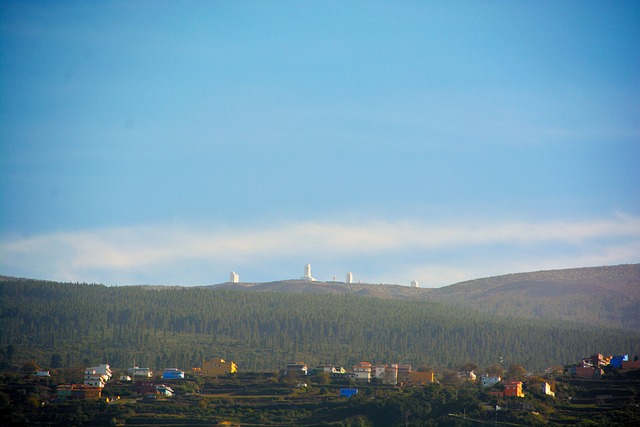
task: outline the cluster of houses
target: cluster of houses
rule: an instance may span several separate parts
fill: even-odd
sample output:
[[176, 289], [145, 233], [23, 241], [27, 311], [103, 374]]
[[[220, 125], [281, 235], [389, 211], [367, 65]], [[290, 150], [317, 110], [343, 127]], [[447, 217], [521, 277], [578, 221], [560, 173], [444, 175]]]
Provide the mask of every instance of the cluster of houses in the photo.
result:
[[[327, 364], [310, 369], [305, 362], [291, 362], [286, 365], [285, 375], [302, 377], [309, 375], [328, 374], [332, 380], [353, 381], [360, 383], [375, 382], [392, 385], [422, 385], [435, 382], [434, 371], [413, 370], [411, 365], [398, 363], [374, 365], [366, 360], [352, 366], [351, 370]], [[58, 386], [58, 397], [62, 399], [99, 399], [106, 383], [111, 380], [113, 374], [108, 363], [85, 368], [83, 384], [65, 384]], [[640, 369], [640, 361], [637, 355], [630, 361], [628, 355], [607, 356], [597, 353], [568, 368], [569, 374], [579, 378], [596, 379], [602, 376], [604, 367], [609, 366], [618, 369]], [[172, 396], [173, 390], [164, 384], [158, 385], [148, 381], [154, 375], [152, 369], [137, 367], [128, 368], [128, 375], [120, 376], [120, 381], [125, 382], [134, 381], [135, 389], [149, 398], [153, 395]], [[457, 373], [461, 379], [480, 382], [485, 389], [501, 382], [504, 387], [500, 390], [493, 390], [488, 393], [501, 397], [524, 397], [523, 383], [517, 380], [503, 381], [502, 377], [485, 374], [478, 377], [473, 370]], [[203, 360], [201, 367], [193, 367], [190, 374], [205, 377], [218, 377], [238, 372], [235, 362], [222, 359]], [[185, 378], [185, 372], [177, 368], [166, 368], [161, 375], [163, 380], [180, 380]], [[549, 383], [543, 381], [541, 392], [552, 397], [555, 395]], [[358, 393], [356, 389], [345, 389], [345, 397]], [[48, 372], [43, 371], [40, 376], [48, 376]]]
[[86, 399], [93, 400], [102, 398], [102, 390], [107, 382], [112, 378], [113, 373], [108, 364], [101, 364], [99, 365], [85, 368], [84, 375], [83, 384], [62, 384], [57, 386], [57, 398], [62, 400], [71, 399]]
[[[474, 371], [464, 371], [457, 373], [459, 377], [466, 380], [473, 381], [479, 380], [483, 388], [491, 387], [502, 382], [503, 388], [502, 390], [491, 390], [488, 393], [497, 397], [524, 397], [523, 384], [520, 380], [511, 380], [505, 381], [500, 376], [485, 374], [482, 375], [478, 378]], [[547, 382], [543, 380], [540, 391], [544, 394], [555, 398], [555, 393], [552, 389], [552, 386]]]
[[411, 365], [395, 364], [373, 365], [369, 362], [361, 362], [353, 366], [351, 371], [349, 372], [342, 367], [336, 367], [333, 365], [324, 365], [311, 369], [303, 362], [291, 362], [286, 365], [285, 375], [316, 375], [322, 373], [328, 373], [333, 380], [347, 380], [352, 379], [357, 382], [369, 382], [374, 381], [393, 385], [400, 384], [424, 384], [434, 382], [434, 375], [433, 371], [424, 372], [412, 370]]
[[638, 355], [635, 356], [633, 360], [629, 360], [629, 354], [610, 356], [605, 356], [599, 353], [597, 353], [589, 357], [583, 359], [575, 365], [569, 367], [568, 374], [583, 379], [600, 379], [604, 373], [604, 368], [608, 366], [619, 370], [640, 369], [640, 361]]
[[[350, 373], [343, 368], [330, 365], [324, 365], [311, 369], [303, 362], [291, 362], [286, 365], [285, 375], [316, 375], [324, 372], [329, 374], [332, 379], [337, 380], [352, 379], [358, 383], [378, 382], [393, 385], [422, 385], [435, 382], [434, 371], [415, 371], [410, 364], [393, 364], [373, 365], [369, 362], [361, 362], [353, 366]], [[469, 381], [480, 381], [484, 389], [500, 383], [504, 385], [503, 390], [493, 390], [488, 393], [500, 397], [524, 397], [523, 382], [516, 380], [503, 381], [502, 377], [485, 374], [478, 377], [473, 370], [458, 372], [458, 378]], [[542, 382], [541, 393], [551, 396], [556, 396], [548, 382]], [[349, 397], [358, 391], [355, 389], [341, 389], [341, 396]]]
[[[113, 372], [108, 364], [102, 364], [95, 366], [87, 367], [84, 371], [83, 384], [62, 384], [57, 387], [57, 398], [62, 399], [87, 399], [92, 400], [101, 398], [103, 389], [113, 376]], [[127, 374], [119, 377], [120, 382], [134, 382], [135, 391], [144, 394], [146, 399], [154, 395], [169, 396], [173, 395], [173, 390], [164, 384], [157, 385], [147, 380], [154, 378], [154, 373], [150, 368], [136, 366], [127, 370]], [[232, 361], [226, 361], [222, 359], [204, 360], [202, 366], [192, 369], [193, 374], [209, 377], [216, 377], [237, 372], [237, 365]], [[177, 368], [166, 368], [162, 374], [162, 380], [180, 380], [185, 378], [185, 372]], [[49, 371], [45, 371], [38, 372], [38, 376], [49, 376]]]
[[[102, 398], [102, 391], [106, 384], [112, 379], [113, 373], [108, 364], [100, 364], [100, 365], [88, 367], [84, 370], [84, 375], [83, 384], [62, 384], [57, 387], [57, 398], [62, 400], [71, 399], [83, 399], [94, 400]], [[128, 382], [138, 379], [145, 380], [153, 377], [153, 371], [148, 368], [133, 367], [128, 369], [129, 375], [124, 375], [120, 376], [120, 381], [124, 382]], [[169, 368], [164, 370], [163, 375], [163, 379], [184, 379], [184, 372], [174, 368]], [[154, 393], [166, 396], [170, 396], [174, 393], [169, 386], [163, 385], [154, 385]], [[144, 393], [150, 393], [145, 388]]]

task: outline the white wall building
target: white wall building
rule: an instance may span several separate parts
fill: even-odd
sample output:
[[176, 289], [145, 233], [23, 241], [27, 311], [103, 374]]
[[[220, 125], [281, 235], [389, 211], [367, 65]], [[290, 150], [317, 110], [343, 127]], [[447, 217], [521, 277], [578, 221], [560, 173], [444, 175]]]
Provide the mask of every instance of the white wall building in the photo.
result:
[[336, 367], [333, 365], [322, 365], [321, 367], [323, 371], [323, 372], [331, 374], [345, 374], [346, 372], [345, 368], [340, 367]]
[[153, 377], [153, 371], [148, 368], [132, 367], [134, 368], [129, 368], [129, 371], [133, 377], [140, 377], [149, 378]]
[[307, 264], [304, 269], [304, 275], [301, 279], [301, 280], [310, 281], [317, 281], [316, 279], [312, 277], [311, 272], [311, 265], [309, 264]]
[[356, 381], [363, 381], [370, 382], [372, 373], [372, 366], [370, 362], [361, 362], [357, 365], [353, 365], [353, 372], [355, 376]]
[[553, 397], [555, 397], [555, 392], [552, 391], [551, 388], [550, 384], [546, 382], [543, 382], [541, 388], [541, 392], [546, 395]]
[[353, 282], [353, 276], [352, 272], [348, 272], [346, 275], [346, 278], [345, 283], [348, 284], [352, 284]]
[[412, 281], [411, 282], [411, 287], [416, 288], [420, 287], [419, 286], [419, 285], [418, 281], [414, 280]]
[[108, 364], [99, 364], [101, 365], [86, 368], [84, 372], [84, 384], [87, 385], [100, 387], [104, 387], [106, 382], [110, 380], [112, 376], [112, 372]]
[[230, 280], [228, 280], [232, 283], [239, 283], [239, 276], [235, 271], [231, 271], [230, 276]]
[[501, 381], [501, 377], [499, 376], [490, 376], [486, 374], [481, 376], [482, 387], [488, 387], [493, 385], [496, 384]]
[[375, 378], [380, 379], [383, 383], [387, 384], [391, 384], [395, 385], [398, 381], [398, 364], [392, 364], [390, 365], [381, 365], [374, 368], [375, 374], [374, 372]]

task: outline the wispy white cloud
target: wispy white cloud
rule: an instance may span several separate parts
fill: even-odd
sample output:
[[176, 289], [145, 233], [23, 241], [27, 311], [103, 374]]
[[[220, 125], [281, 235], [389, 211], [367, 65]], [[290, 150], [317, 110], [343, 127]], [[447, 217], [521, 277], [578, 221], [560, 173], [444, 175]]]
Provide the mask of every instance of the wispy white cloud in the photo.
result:
[[636, 262], [640, 261], [640, 217], [619, 214], [607, 219], [580, 221], [482, 223], [470, 221], [447, 224], [433, 224], [416, 221], [387, 222], [374, 220], [360, 223], [336, 222], [302, 222], [281, 224], [257, 229], [210, 226], [166, 225], [113, 228], [83, 231], [54, 233], [25, 238], [6, 238], [0, 244], [0, 263], [3, 274], [19, 275], [57, 280], [75, 280], [111, 283], [135, 283], [142, 280], [160, 283], [187, 277], [191, 280], [198, 277], [197, 268], [203, 268], [201, 284], [214, 267], [222, 282], [231, 268], [258, 266], [263, 269], [254, 280], [278, 280], [284, 277], [273, 276], [277, 266], [298, 261], [302, 257], [310, 262], [320, 262], [331, 266], [330, 270], [349, 262], [356, 262], [368, 281], [407, 284], [414, 277], [424, 283], [441, 285], [487, 275], [527, 270]]

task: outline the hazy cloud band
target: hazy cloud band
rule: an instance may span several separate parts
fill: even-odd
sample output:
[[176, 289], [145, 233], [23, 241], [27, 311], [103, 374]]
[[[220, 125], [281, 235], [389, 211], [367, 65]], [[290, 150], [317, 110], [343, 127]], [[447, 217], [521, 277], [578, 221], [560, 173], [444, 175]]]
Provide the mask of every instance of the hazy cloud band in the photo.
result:
[[[609, 219], [573, 222], [569, 221], [541, 222], [467, 223], [437, 225], [415, 221], [394, 222], [372, 221], [361, 223], [321, 222], [302, 222], [282, 224], [258, 229], [208, 226], [165, 225], [98, 229], [78, 232], [60, 232], [24, 238], [5, 239], [0, 245], [3, 274], [29, 274], [33, 277], [61, 280], [100, 280], [98, 272], [122, 273], [114, 276], [135, 278], [138, 271], [151, 271], [157, 268], [168, 269], [174, 264], [177, 276], [183, 262], [205, 262], [223, 267], [251, 263], [266, 264], [301, 254], [311, 259], [322, 254], [323, 260], [360, 257], [384, 257], [390, 268], [407, 269], [415, 275], [421, 271], [452, 270], [452, 262], [446, 267], [415, 264], [408, 267], [403, 254], [430, 253], [462, 248], [482, 254], [494, 246], [540, 248], [549, 243], [565, 245], [575, 249], [560, 257], [594, 262], [621, 263], [640, 260], [640, 217], [619, 214]], [[511, 265], [536, 265], [534, 260], [510, 260]]]

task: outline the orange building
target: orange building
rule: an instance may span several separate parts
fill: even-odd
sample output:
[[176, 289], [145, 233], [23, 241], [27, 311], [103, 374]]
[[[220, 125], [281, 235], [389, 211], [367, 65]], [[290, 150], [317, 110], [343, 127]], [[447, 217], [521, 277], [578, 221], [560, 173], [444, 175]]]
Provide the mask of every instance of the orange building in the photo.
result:
[[102, 388], [98, 386], [92, 386], [81, 384], [70, 384], [66, 385], [64, 384], [58, 386], [57, 390], [57, 394], [58, 398], [65, 399], [78, 399], [97, 400], [101, 398]]
[[228, 374], [237, 373], [237, 365], [232, 361], [226, 361], [223, 359], [215, 359], [213, 360], [206, 360], [202, 362], [201, 376], [205, 376], [214, 377], [223, 376]]
[[522, 389], [523, 382], [519, 381], [513, 380], [505, 384], [504, 391], [504, 397], [524, 397], [524, 393]]

